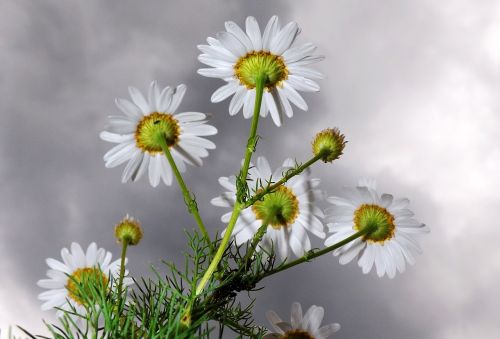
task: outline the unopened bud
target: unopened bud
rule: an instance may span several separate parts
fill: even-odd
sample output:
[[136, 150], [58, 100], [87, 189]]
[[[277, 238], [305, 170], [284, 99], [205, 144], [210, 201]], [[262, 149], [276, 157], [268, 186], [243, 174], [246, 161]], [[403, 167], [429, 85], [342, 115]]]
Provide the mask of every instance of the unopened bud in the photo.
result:
[[317, 156], [319, 155], [324, 162], [331, 162], [339, 158], [343, 154], [343, 150], [346, 143], [344, 135], [336, 128], [329, 128], [322, 131], [316, 135], [312, 143], [313, 153]]

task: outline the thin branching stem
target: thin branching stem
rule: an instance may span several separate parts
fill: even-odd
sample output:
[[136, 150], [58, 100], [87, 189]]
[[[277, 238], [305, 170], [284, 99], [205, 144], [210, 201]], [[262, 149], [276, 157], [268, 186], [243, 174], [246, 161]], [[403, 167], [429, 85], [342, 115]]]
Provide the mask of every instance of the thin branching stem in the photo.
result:
[[350, 236], [349, 237], [319, 251], [315, 250], [308, 251], [305, 255], [300, 258], [280, 266], [276, 268], [265, 273], [262, 278], [264, 278], [283, 271], [305, 262], [308, 262], [318, 257], [328, 253], [343, 246], [360, 237], [373, 231], [373, 227], [367, 227], [363, 229]]
[[273, 184], [269, 185], [261, 190], [252, 197], [245, 202], [243, 209], [252, 206], [256, 202], [260, 200], [266, 195], [273, 192], [276, 189], [285, 183], [290, 179], [295, 176], [299, 174], [319, 160], [325, 155], [321, 154], [318, 154], [306, 162], [299, 166], [287, 172], [280, 180]]

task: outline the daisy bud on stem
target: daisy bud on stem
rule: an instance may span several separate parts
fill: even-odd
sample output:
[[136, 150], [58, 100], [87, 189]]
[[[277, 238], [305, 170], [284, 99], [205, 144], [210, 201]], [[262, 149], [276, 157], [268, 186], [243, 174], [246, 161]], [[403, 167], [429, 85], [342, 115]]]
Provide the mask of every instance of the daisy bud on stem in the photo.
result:
[[126, 241], [128, 245], [137, 245], [143, 237], [143, 232], [139, 221], [127, 215], [120, 223], [115, 226], [115, 236], [118, 242], [125, 243]]
[[316, 135], [312, 143], [313, 154], [316, 156], [321, 156], [321, 160], [326, 163], [328, 162], [332, 162], [337, 159], [343, 154], [343, 150], [346, 143], [344, 135], [340, 133], [339, 129], [335, 128], [329, 128], [322, 131]]
[[139, 222], [135, 219], [127, 215], [120, 223], [115, 226], [115, 235], [119, 243], [122, 243], [122, 248], [119, 280], [117, 289], [119, 297], [121, 300], [122, 289], [125, 272], [125, 264], [127, 247], [130, 245], [137, 245], [142, 238], [143, 234], [141, 226]]

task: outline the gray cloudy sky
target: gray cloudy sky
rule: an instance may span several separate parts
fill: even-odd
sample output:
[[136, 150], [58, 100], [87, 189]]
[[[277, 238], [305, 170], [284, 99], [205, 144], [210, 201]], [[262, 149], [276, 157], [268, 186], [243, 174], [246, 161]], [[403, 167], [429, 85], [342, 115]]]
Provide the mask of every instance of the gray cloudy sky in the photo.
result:
[[376, 177], [382, 190], [410, 198], [418, 218], [429, 225], [433, 232], [422, 240], [424, 252], [411, 269], [392, 280], [363, 275], [355, 263], [343, 267], [331, 255], [264, 281], [265, 289], [258, 294], [255, 319], [267, 325], [263, 312], [272, 308], [285, 317], [293, 300], [306, 306], [317, 304], [326, 307], [325, 322], [339, 322], [343, 327], [337, 338], [410, 339], [434, 339], [499, 338], [500, 292], [500, 260], [498, 214], [500, 199], [500, 117], [500, 3], [494, 0], [334, 1], [227, 1], [49, 1], [5, 0], [0, 3], [0, 272], [0, 327], [4, 335], [8, 324], [21, 324], [36, 331], [41, 329], [41, 317], [50, 318], [52, 313], [39, 311], [37, 280], [45, 275], [44, 257], [58, 257], [60, 249], [75, 240], [86, 246], [91, 240], [119, 255], [111, 229], [128, 211], [142, 221], [146, 232], [143, 243], [130, 251], [130, 269], [134, 275], [148, 274], [148, 265], [164, 259], [179, 260], [184, 249], [183, 229], [194, 227], [190, 216], [180, 207], [182, 199], [177, 186], [152, 189], [145, 179], [135, 184], [120, 184], [121, 168], [106, 170], [101, 157], [110, 146], [97, 138], [109, 114], [115, 114], [114, 97], [126, 97], [129, 84], [144, 90], [153, 78], [163, 85], [186, 83], [189, 89], [180, 110], [212, 112], [219, 134], [213, 139], [218, 146], [202, 168], [189, 168], [185, 178], [195, 192], [212, 234], [222, 226], [218, 222], [221, 210], [211, 208], [207, 201], [221, 191], [216, 178], [235, 173], [242, 155], [248, 123], [239, 115], [231, 119], [227, 112], [228, 103], [212, 104], [208, 98], [222, 82], [197, 76], [197, 44], [222, 29], [225, 19], [242, 24], [247, 15], [255, 15], [262, 25], [275, 13], [284, 21], [296, 20], [302, 28], [300, 42], [312, 41], [327, 59], [317, 66], [326, 75], [321, 92], [305, 96], [311, 111], [298, 112], [278, 130], [268, 118], [262, 125], [258, 155], [268, 156], [275, 167], [286, 157], [309, 158], [309, 138], [326, 126], [339, 126], [349, 140], [345, 155], [335, 166], [313, 168], [329, 194], [338, 193], [341, 186], [355, 184], [359, 176]]

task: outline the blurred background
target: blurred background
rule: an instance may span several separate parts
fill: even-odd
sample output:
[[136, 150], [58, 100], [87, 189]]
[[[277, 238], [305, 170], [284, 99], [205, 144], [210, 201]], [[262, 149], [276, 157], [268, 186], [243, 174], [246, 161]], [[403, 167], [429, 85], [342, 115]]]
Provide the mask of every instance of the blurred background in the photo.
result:
[[151, 188], [145, 179], [133, 184], [120, 184], [123, 167], [105, 170], [102, 156], [111, 146], [97, 138], [111, 114], [119, 114], [113, 98], [126, 97], [129, 84], [144, 90], [154, 78], [163, 86], [185, 83], [189, 90], [179, 110], [210, 112], [220, 133], [212, 139], [218, 145], [201, 168], [190, 167], [184, 178], [197, 196], [200, 209], [212, 234], [224, 227], [219, 220], [223, 210], [210, 206], [209, 200], [223, 191], [216, 178], [236, 173], [244, 149], [249, 122], [240, 115], [229, 117], [228, 102], [210, 104], [210, 96], [223, 82], [198, 76], [197, 45], [223, 28], [227, 19], [242, 25], [247, 15], [255, 15], [262, 27], [274, 13], [282, 22], [297, 21], [303, 30], [298, 42], [314, 42], [326, 59], [316, 67], [328, 77], [320, 82], [322, 92], [305, 95], [310, 108], [307, 113], [295, 109], [295, 116], [278, 129], [269, 118], [262, 121], [257, 155], [266, 155], [274, 168], [289, 156], [304, 160], [310, 157], [310, 141], [317, 131], [337, 125], [349, 140], [344, 156], [333, 165], [314, 165], [313, 172], [329, 195], [339, 194], [342, 186], [354, 186], [360, 176], [376, 177], [380, 191], [410, 198], [418, 219], [428, 224], [433, 232], [422, 240], [423, 254], [417, 258], [417, 264], [392, 280], [363, 274], [355, 262], [343, 267], [330, 255], [263, 281], [264, 289], [256, 294], [255, 319], [268, 327], [265, 311], [272, 308], [287, 320], [292, 302], [300, 301], [305, 309], [314, 304], [326, 307], [325, 323], [338, 322], [343, 326], [337, 338], [412, 339], [500, 338], [500, 257], [498, 215], [500, 204], [500, 2], [493, 0], [431, 0], [239, 1], [231, 0], [197, 1], [50, 1], [5, 0], [0, 3], [0, 326], [4, 338], [9, 325], [19, 324], [37, 333], [44, 333], [42, 319], [53, 320], [53, 312], [41, 312], [36, 281], [46, 275], [45, 257], [59, 258], [60, 249], [75, 240], [85, 246], [94, 241], [119, 256], [119, 249], [113, 237], [113, 226], [128, 212], [142, 221], [145, 235], [141, 244], [129, 251], [129, 269], [134, 276], [151, 275], [150, 265], [160, 266], [163, 259], [181, 262], [185, 248], [184, 230], [196, 227], [185, 209], [178, 186]]

